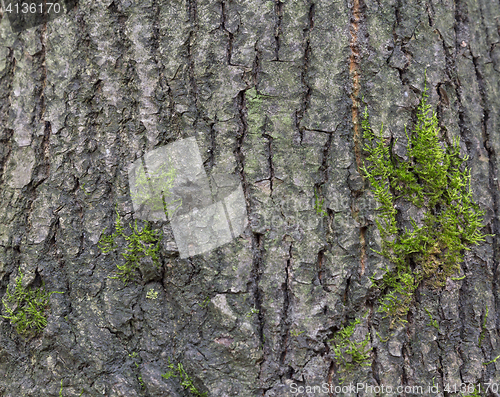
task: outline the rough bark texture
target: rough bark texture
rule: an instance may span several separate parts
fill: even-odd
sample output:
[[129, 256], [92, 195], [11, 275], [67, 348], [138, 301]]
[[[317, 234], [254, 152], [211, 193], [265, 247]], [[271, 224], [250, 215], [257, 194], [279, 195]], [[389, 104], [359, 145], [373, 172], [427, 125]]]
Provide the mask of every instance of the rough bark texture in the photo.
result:
[[[0, 296], [23, 268], [27, 282], [41, 278], [49, 289], [65, 292], [52, 295], [47, 327], [37, 338], [21, 338], [4, 318], [0, 325], [0, 395], [5, 396], [58, 396], [62, 378], [64, 396], [111, 396], [189, 396], [176, 379], [163, 379], [169, 360], [182, 363], [200, 391], [212, 396], [292, 396], [291, 386], [364, 382], [375, 385], [439, 385], [441, 397], [444, 384], [500, 382], [500, 362], [482, 365], [500, 355], [499, 246], [495, 236], [466, 253], [463, 280], [450, 280], [441, 290], [419, 287], [405, 326], [389, 329], [389, 320], [377, 313], [370, 278], [386, 264], [372, 249], [381, 244], [374, 220], [374, 200], [360, 172], [362, 151], [359, 119], [363, 96], [377, 131], [383, 121], [385, 137], [397, 138], [396, 151], [403, 150], [404, 124], [414, 120], [426, 67], [432, 105], [436, 106], [445, 141], [458, 136], [472, 172], [474, 196], [485, 211], [486, 233], [499, 233], [500, 73], [500, 2], [496, 0], [274, 0], [140, 0], [83, 0], [70, 14], [19, 33], [11, 33], [5, 14], [0, 23]], [[243, 184], [250, 223], [242, 237], [210, 253], [182, 261], [174, 250], [168, 223], [153, 226], [166, 232], [162, 245], [162, 269], [127, 285], [113, 278], [120, 254], [102, 254], [97, 245], [104, 228], [113, 228], [116, 207], [127, 223], [133, 219], [126, 167], [149, 150], [189, 136], [197, 137], [207, 172], [238, 172]], [[371, 333], [372, 364], [343, 374], [327, 341], [353, 318], [362, 318], [359, 340]], [[327, 217], [314, 210], [315, 190], [324, 201]], [[151, 287], [160, 292], [156, 301], [145, 297]], [[430, 325], [426, 308], [439, 323], [439, 330]], [[478, 343], [484, 322], [484, 341]]]

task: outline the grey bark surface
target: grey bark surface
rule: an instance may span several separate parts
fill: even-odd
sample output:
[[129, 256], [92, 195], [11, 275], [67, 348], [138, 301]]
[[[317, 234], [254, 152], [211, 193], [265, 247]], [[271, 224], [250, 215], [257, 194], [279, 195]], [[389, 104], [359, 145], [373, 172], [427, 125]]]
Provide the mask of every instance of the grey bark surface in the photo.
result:
[[[500, 2], [496, 0], [290, 0], [286, 1], [232, 0], [138, 0], [82, 0], [73, 11], [48, 23], [15, 34], [3, 15], [0, 24], [0, 296], [13, 284], [20, 266], [28, 282], [42, 278], [50, 290], [65, 292], [51, 296], [47, 328], [36, 338], [21, 338], [5, 318], [0, 323], [0, 396], [58, 396], [62, 379], [64, 396], [98, 396], [189, 396], [176, 379], [163, 379], [169, 360], [182, 363], [200, 391], [212, 396], [292, 396], [291, 385], [335, 385], [362, 382], [374, 385], [439, 385], [442, 397], [444, 384], [500, 382], [500, 361], [483, 365], [500, 355], [499, 249], [497, 236], [466, 252], [462, 280], [449, 280], [441, 290], [419, 287], [405, 326], [389, 329], [390, 321], [377, 312], [370, 276], [381, 273], [387, 263], [371, 250], [381, 245], [374, 219], [376, 203], [360, 173], [362, 156], [359, 120], [364, 96], [375, 131], [384, 123], [384, 136], [397, 138], [396, 153], [404, 153], [404, 124], [413, 124], [427, 69], [430, 103], [437, 109], [444, 141], [458, 137], [471, 169], [473, 195], [485, 212], [485, 233], [499, 233], [500, 73]], [[113, 229], [116, 207], [126, 223], [134, 221], [126, 167], [150, 150], [195, 135], [207, 172], [229, 173], [235, 171], [241, 176], [250, 224], [241, 237], [209, 253], [180, 260], [168, 222], [156, 222], [153, 227], [164, 230], [161, 272], [144, 272], [135, 284], [109, 278], [124, 259], [117, 253], [102, 254], [97, 244], [104, 229]], [[342, 373], [328, 340], [353, 318], [361, 318], [358, 340], [371, 333], [371, 365]], [[315, 191], [324, 202], [325, 217], [315, 211]], [[151, 287], [160, 292], [156, 301], [145, 297]], [[439, 329], [430, 326], [426, 308], [439, 323]], [[485, 322], [484, 341], [477, 343]], [[410, 215], [400, 208], [402, 219]]]

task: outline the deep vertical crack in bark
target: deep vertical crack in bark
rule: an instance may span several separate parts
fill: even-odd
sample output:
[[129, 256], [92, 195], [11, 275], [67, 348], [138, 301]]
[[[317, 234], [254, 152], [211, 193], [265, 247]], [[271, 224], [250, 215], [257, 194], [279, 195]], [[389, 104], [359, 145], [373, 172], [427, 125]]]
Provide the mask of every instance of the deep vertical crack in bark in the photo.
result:
[[332, 360], [329, 366], [327, 377], [327, 381], [329, 389], [329, 397], [333, 397], [335, 396], [334, 392], [331, 391], [334, 390], [334, 385], [333, 380], [335, 372], [335, 364], [333, 360]]
[[[483, 74], [478, 57], [472, 57], [477, 81], [481, 98], [481, 106], [483, 111], [482, 120], [482, 135], [483, 145], [488, 155], [488, 184], [492, 197], [494, 216], [491, 221], [490, 232], [493, 236], [493, 251], [492, 272], [493, 276], [492, 281], [492, 289], [495, 302], [495, 313], [498, 313], [500, 306], [500, 298], [498, 295], [498, 276], [500, 256], [500, 243], [499, 239], [500, 227], [499, 213], [500, 195], [499, 196], [500, 185], [498, 179], [497, 159], [494, 147], [490, 142], [490, 132], [488, 128], [488, 122], [490, 117], [489, 102], [486, 92], [486, 88]], [[500, 316], [497, 315], [497, 328], [500, 324]], [[490, 358], [486, 357], [487, 361]]]
[[360, 259], [360, 266], [361, 264], [360, 271], [360, 276], [364, 275], [365, 271], [367, 255], [366, 248], [367, 250], [366, 239], [366, 232], [367, 228], [368, 227], [364, 226], [360, 228], [360, 244], [361, 248]]
[[[351, 111], [351, 115], [353, 127], [353, 134], [355, 157], [358, 172], [361, 173], [362, 161], [362, 141], [359, 117], [360, 99], [359, 97], [361, 88], [360, 77], [360, 51], [359, 34], [362, 15], [361, 12], [361, 0], [352, 0], [350, 31], [351, 36], [350, 41], [350, 46], [351, 52], [349, 62], [349, 70], [352, 82], [352, 88], [350, 98], [352, 102]], [[362, 276], [365, 270], [366, 256], [366, 243], [365, 234], [366, 228], [361, 226], [359, 232], [359, 238], [361, 247], [360, 254], [360, 272]], [[358, 217], [354, 215], [355, 220]]]
[[[264, 317], [262, 311], [262, 293], [259, 286], [262, 273], [262, 264], [264, 251], [262, 235], [255, 232], [252, 237], [253, 265], [251, 276], [251, 291], [253, 298], [254, 306], [257, 311], [258, 325], [258, 333], [259, 339], [264, 355], [263, 363], [265, 360], [265, 349], [264, 326]], [[260, 371], [260, 376], [262, 375], [262, 371]]]
[[[467, 148], [467, 152], [471, 153], [471, 144], [470, 140], [467, 136], [466, 119], [465, 111], [462, 102], [462, 89], [457, 74], [455, 65], [457, 56], [465, 52], [470, 52], [474, 68], [475, 76], [479, 89], [480, 99], [480, 103], [483, 114], [481, 120], [483, 146], [488, 156], [488, 186], [492, 196], [494, 216], [491, 222], [490, 231], [493, 235], [492, 292], [495, 303], [495, 312], [500, 313], [500, 298], [498, 293], [500, 252], [500, 222], [499, 218], [500, 212], [500, 185], [498, 179], [498, 170], [496, 153], [494, 147], [490, 142], [492, 132], [488, 128], [488, 123], [490, 116], [489, 103], [486, 91], [487, 87], [484, 78], [481, 66], [480, 57], [474, 56], [470, 47], [470, 42], [468, 4], [461, 0], [455, 0], [455, 52], [453, 60], [453, 68], [447, 67], [448, 76], [450, 75], [449, 70], [453, 70], [453, 80], [459, 105], [459, 123], [461, 138], [465, 143]], [[500, 335], [500, 316], [496, 316], [497, 335]], [[462, 321], [462, 333], [466, 326], [466, 315], [460, 316]], [[461, 296], [467, 282], [464, 282], [460, 291]], [[483, 10], [481, 10], [481, 21], [484, 21]], [[465, 353], [461, 351], [462, 358], [465, 362]], [[491, 359], [485, 355], [487, 360]]]
[[308, 72], [311, 54], [310, 37], [310, 33], [314, 26], [314, 14], [315, 4], [310, 2], [308, 16], [308, 25], [303, 31], [303, 42], [304, 54], [301, 75], [301, 83], [304, 88], [304, 93], [300, 108], [297, 109], [295, 113], [295, 123], [300, 136], [300, 142], [302, 145], [304, 127], [300, 125], [308, 106], [310, 100], [312, 88], [311, 87], [308, 80]]
[[431, 28], [434, 24], [434, 14], [435, 16], [434, 8], [432, 2], [426, 2], [426, 10], [428, 17], [429, 26], [431, 26]]
[[[329, 165], [328, 165], [333, 138], [335, 131], [328, 134], [328, 138], [323, 148], [322, 159], [321, 165], [319, 169], [319, 182], [314, 185], [315, 194], [317, 195], [317, 200], [322, 203], [324, 199], [323, 190], [323, 186], [328, 182], [329, 178]], [[331, 224], [333, 221], [333, 211], [326, 207], [326, 212], [328, 216], [328, 223], [326, 231], [326, 239], [328, 244], [330, 244], [331, 231]]]
[[[273, 137], [266, 133], [263, 133], [262, 136], [263, 137], [267, 140], [268, 158], [268, 164], [270, 172], [269, 178], [270, 186], [270, 196], [273, 197], [273, 193], [275, 173], [273, 161]], [[266, 130], [266, 125], [268, 121], [267, 117], [266, 116], [263, 129]]]
[[[469, 338], [466, 334], [468, 330], [469, 326], [467, 319], [468, 315], [465, 311], [471, 308], [471, 306], [468, 302], [468, 297], [470, 296], [469, 285], [467, 277], [462, 283], [459, 290], [458, 301], [458, 315], [460, 322], [460, 340], [466, 340]], [[469, 360], [466, 352], [461, 343], [457, 348], [458, 353], [463, 363], [465, 363]], [[464, 273], [465, 271], [468, 269], [464, 269]]]
[[[0, 93], [7, 93], [2, 99], [0, 103], [0, 126], [6, 125], [8, 119], [11, 106], [11, 102], [9, 93], [11, 92], [14, 75], [14, 71], [16, 63], [16, 59], [14, 57], [14, 52], [12, 48], [9, 48], [5, 62], [6, 62], [5, 74], [0, 79]], [[0, 132], [0, 187], [5, 183], [4, 176], [5, 170], [12, 151], [12, 139], [15, 131], [12, 129], [3, 128]]]
[[234, 152], [238, 169], [237, 171], [240, 175], [241, 180], [247, 207], [248, 211], [250, 208], [248, 190], [248, 186], [245, 175], [244, 168], [244, 162], [245, 158], [244, 154], [242, 150], [243, 144], [248, 132], [247, 113], [247, 108], [245, 95], [245, 91], [240, 91], [236, 98], [236, 106], [238, 110], [239, 120], [239, 129], [238, 134], [236, 140], [236, 146], [233, 152]]
[[285, 362], [287, 350], [287, 346], [289, 338], [290, 326], [289, 318], [290, 300], [290, 289], [292, 266], [292, 260], [293, 256], [292, 252], [293, 248], [293, 243], [290, 243], [288, 253], [288, 257], [286, 262], [285, 273], [285, 278], [284, 282], [282, 286], [283, 292], [283, 306], [281, 318], [280, 322], [281, 328], [281, 348], [280, 363], [282, 367], [281, 370], [283, 376], [285, 369]]
[[352, 102], [351, 111], [351, 115], [353, 127], [354, 139], [354, 147], [357, 167], [359, 172], [362, 165], [362, 151], [361, 132], [359, 126], [359, 110], [360, 102], [359, 95], [361, 86], [360, 85], [360, 66], [359, 68], [360, 56], [359, 42], [358, 35], [360, 26], [361, 14], [360, 0], [352, 0], [350, 31], [351, 36], [350, 43], [351, 52], [349, 62], [349, 70], [352, 82], [352, 90], [350, 96]]
[[232, 53], [234, 37], [233, 33], [232, 33], [227, 29], [226, 24], [226, 3], [225, 1], [221, 1], [221, 23], [220, 28], [227, 34], [228, 38], [228, 42], [226, 50], [226, 56], [228, 65], [232, 65], [231, 59], [232, 57]]
[[[160, 34], [161, 15], [160, 0], [152, 0], [153, 17], [152, 28], [152, 36], [151, 53], [158, 71], [158, 85], [161, 89], [155, 89], [155, 96], [157, 92], [161, 98], [164, 94], [167, 98], [163, 100], [156, 101], [158, 108], [158, 115], [161, 125], [166, 113], [169, 121], [171, 123], [174, 111], [174, 102], [172, 96], [172, 91], [165, 76], [165, 67], [160, 58], [161, 53], [160, 49], [161, 39]], [[162, 146], [169, 143], [171, 136], [166, 129], [158, 130], [158, 146]]]
[[318, 252], [317, 259], [317, 267], [318, 279], [319, 283], [325, 291], [330, 292], [330, 290], [323, 283], [323, 277], [324, 271], [323, 267], [324, 255], [325, 250], [321, 250]]
[[[212, 171], [215, 164], [216, 139], [215, 125], [218, 123], [217, 115], [215, 115], [215, 120], [211, 121], [207, 119], [206, 121], [209, 125], [210, 129], [209, 138], [210, 140], [208, 152], [208, 157], [204, 164], [206, 164], [209, 172]], [[212, 186], [212, 180], [211, 176], [209, 179], [209, 183]], [[211, 191], [213, 187], [211, 186]]]
[[193, 99], [196, 112], [193, 123], [194, 127], [200, 117], [199, 111], [198, 96], [198, 90], [194, 68], [195, 68], [195, 65], [192, 52], [194, 44], [196, 40], [198, 26], [197, 25], [197, 0], [187, 0], [188, 15], [189, 19], [190, 26], [190, 30], [187, 41], [187, 57], [189, 80], [189, 93]]
[[470, 150], [470, 144], [465, 136], [466, 129], [465, 126], [465, 120], [464, 107], [462, 103], [462, 88], [456, 70], [456, 59], [461, 49], [458, 37], [460, 35], [460, 31], [465, 30], [464, 26], [468, 24], [468, 17], [462, 8], [465, 8], [461, 0], [455, 0], [455, 51], [453, 59], [453, 68], [447, 68], [447, 72], [453, 82], [457, 99], [459, 105], [458, 110], [460, 135], [462, 140], [466, 145], [468, 153]]

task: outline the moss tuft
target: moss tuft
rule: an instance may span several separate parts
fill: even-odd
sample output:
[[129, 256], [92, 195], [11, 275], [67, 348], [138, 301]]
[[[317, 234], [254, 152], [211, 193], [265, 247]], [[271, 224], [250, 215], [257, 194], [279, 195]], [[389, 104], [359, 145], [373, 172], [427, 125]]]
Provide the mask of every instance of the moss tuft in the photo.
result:
[[197, 397], [207, 397], [207, 392], [200, 392], [195, 386], [192, 379], [185, 371], [181, 362], [175, 365], [169, 361], [169, 366], [168, 364], [169, 371], [162, 375], [165, 379], [176, 378], [180, 378], [180, 383], [183, 388], [187, 390], [193, 395]]
[[59, 291], [46, 292], [44, 282], [40, 288], [25, 287], [22, 282], [24, 277], [20, 267], [19, 274], [15, 281], [16, 284], [13, 292], [8, 286], [5, 296], [1, 299], [7, 315], [0, 316], [11, 321], [11, 324], [15, 326], [17, 332], [21, 335], [26, 336], [35, 335], [44, 329], [47, 324], [47, 320], [45, 312], [49, 305], [50, 296], [55, 293], [64, 293]]
[[[424, 281], [435, 287], [442, 286], [447, 278], [459, 273], [464, 251], [469, 250], [469, 246], [484, 241], [486, 236], [481, 232], [483, 212], [475, 202], [472, 196], [470, 171], [465, 165], [466, 158], [461, 158], [458, 138], [450, 145], [440, 143], [438, 122], [436, 114], [427, 103], [427, 83], [425, 86], [417, 113], [417, 124], [410, 134], [406, 133], [408, 142], [407, 149], [408, 161], [398, 161], [392, 152], [392, 148], [384, 143], [381, 134], [377, 137], [372, 132], [366, 107], [363, 116], [362, 124], [366, 162], [361, 169], [370, 183], [372, 192], [380, 205], [376, 223], [382, 239], [382, 248], [378, 253], [391, 261], [394, 265], [376, 285], [383, 291], [380, 311], [396, 320], [404, 321], [403, 317], [407, 314], [415, 289]], [[420, 209], [425, 214], [420, 224], [411, 219], [411, 228], [403, 228], [396, 220], [395, 202], [407, 202]]]
[[370, 352], [373, 349], [367, 347], [371, 340], [369, 332], [367, 333], [365, 338], [363, 341], [359, 342], [352, 340], [356, 325], [360, 324], [360, 320], [357, 319], [338, 331], [330, 342], [333, 342], [333, 352], [334, 350], [336, 360], [347, 370], [352, 370], [356, 365], [365, 366], [369, 366]]
[[117, 265], [118, 271], [116, 276], [110, 278], [120, 279], [127, 284], [132, 279], [134, 274], [139, 268], [140, 262], [142, 258], [150, 257], [154, 265], [160, 267], [159, 251], [162, 232], [151, 229], [151, 225], [146, 221], [142, 230], [137, 224], [136, 220], [133, 226], [129, 224], [132, 233], [127, 236], [118, 211], [116, 211], [117, 216], [114, 233], [110, 235], [102, 235], [98, 243], [99, 247], [103, 253], [108, 253], [118, 248], [117, 239], [124, 239], [127, 245], [122, 255], [125, 259], [125, 265]]

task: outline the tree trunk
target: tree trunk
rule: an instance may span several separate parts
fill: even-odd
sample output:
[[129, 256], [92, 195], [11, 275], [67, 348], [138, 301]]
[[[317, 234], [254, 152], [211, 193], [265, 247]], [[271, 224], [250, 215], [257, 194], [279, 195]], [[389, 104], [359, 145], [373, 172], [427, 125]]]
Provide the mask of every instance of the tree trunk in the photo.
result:
[[[26, 284], [45, 282], [47, 291], [63, 291], [50, 297], [45, 330], [33, 337], [20, 336], [6, 318], [0, 324], [0, 395], [5, 396], [59, 396], [91, 396], [190, 396], [178, 377], [165, 378], [169, 363], [181, 364], [199, 392], [211, 396], [293, 396], [307, 386], [318, 386], [329, 396], [357, 395], [340, 387], [358, 384], [389, 387], [421, 386], [424, 390], [399, 389], [395, 396], [448, 395], [443, 389], [472, 384], [500, 383], [500, 354], [499, 247], [496, 235], [468, 251], [461, 266], [463, 279], [449, 279], [443, 288], [418, 287], [405, 323], [393, 326], [380, 314], [371, 276], [381, 274], [388, 262], [372, 250], [380, 246], [373, 195], [360, 169], [363, 163], [361, 114], [366, 103], [374, 129], [395, 140], [395, 153], [404, 153], [405, 125], [413, 126], [426, 71], [430, 100], [439, 117], [443, 143], [459, 136], [463, 153], [469, 156], [474, 198], [485, 212], [485, 233], [499, 233], [499, 222], [500, 80], [500, 2], [496, 0], [289, 0], [285, 1], [233, 0], [140, 0], [81, 0], [71, 11], [45, 23], [13, 33], [5, 12], [0, 23], [0, 295], [4, 296], [22, 270]], [[105, 254], [97, 246], [102, 235], [112, 232], [119, 212], [126, 226], [135, 220], [128, 179], [128, 166], [149, 151], [187, 137], [196, 137], [207, 174], [237, 173], [243, 188], [249, 222], [244, 232], [232, 241], [212, 251], [181, 260], [168, 221], [153, 222], [153, 228], [164, 232], [160, 251], [161, 271], [139, 274], [128, 284], [112, 278], [123, 259], [119, 250]], [[361, 320], [352, 338], [361, 341], [369, 334], [370, 360], [346, 371], [333, 349], [332, 338], [355, 318]], [[376, 395], [364, 387], [358, 396]], [[146, 296], [151, 289], [159, 293], [156, 299]], [[499, 396], [493, 386], [486, 396]], [[400, 208], [401, 220], [410, 215]]]

